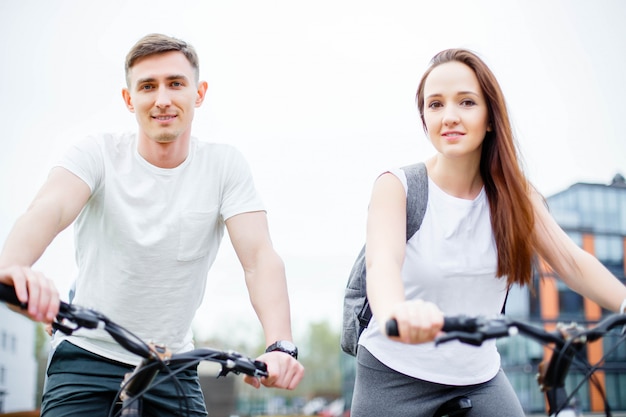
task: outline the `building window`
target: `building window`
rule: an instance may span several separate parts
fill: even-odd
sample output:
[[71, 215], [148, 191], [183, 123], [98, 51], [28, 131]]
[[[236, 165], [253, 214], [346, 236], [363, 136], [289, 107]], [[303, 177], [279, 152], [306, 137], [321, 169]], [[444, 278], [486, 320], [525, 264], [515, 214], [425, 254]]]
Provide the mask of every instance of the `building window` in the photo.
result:
[[595, 236], [595, 255], [611, 272], [619, 278], [623, 279], [624, 273], [624, 236]]
[[584, 310], [584, 304], [583, 297], [571, 290], [559, 279], [557, 283], [559, 303], [559, 312], [562, 319], [573, 317], [573, 319], [577, 319]]

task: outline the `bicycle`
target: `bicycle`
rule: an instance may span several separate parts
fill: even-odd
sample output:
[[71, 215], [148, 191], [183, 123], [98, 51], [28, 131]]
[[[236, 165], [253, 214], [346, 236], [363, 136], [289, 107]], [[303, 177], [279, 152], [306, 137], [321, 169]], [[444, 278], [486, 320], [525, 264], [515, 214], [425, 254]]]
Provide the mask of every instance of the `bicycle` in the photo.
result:
[[[104, 315], [94, 310], [71, 304], [61, 302], [57, 318], [52, 324], [53, 329], [68, 335], [81, 328], [89, 329], [102, 328], [109, 333], [114, 340], [127, 350], [141, 357], [142, 361], [130, 372], [125, 377], [116, 396], [117, 400], [111, 405], [109, 416], [142, 417], [142, 396], [153, 386], [153, 381], [159, 372], [165, 372], [167, 377], [175, 381], [175, 377], [178, 373], [196, 365], [202, 361], [209, 361], [218, 363], [221, 367], [218, 377], [223, 377], [230, 373], [239, 374], [243, 373], [250, 376], [262, 378], [268, 376], [267, 368], [265, 363], [250, 358], [234, 351], [224, 351], [207, 348], [200, 348], [182, 353], [172, 354], [166, 346], [146, 343], [131, 332], [112, 321]], [[20, 303], [15, 294], [13, 287], [5, 284], [0, 284], [0, 300], [24, 309], [28, 306]], [[181, 416], [184, 408], [180, 405], [181, 409]], [[176, 368], [174, 372], [170, 367]]]
[[[540, 363], [537, 378], [540, 390], [544, 393], [547, 404], [547, 416], [552, 417], [576, 417], [580, 416], [572, 403], [575, 393], [588, 381], [593, 382], [593, 374], [601, 365], [607, 356], [626, 340], [626, 327], [622, 327], [621, 334], [614, 346], [595, 364], [590, 364], [584, 353], [584, 349], [589, 343], [604, 337], [612, 330], [626, 325], [626, 314], [615, 313], [607, 316], [589, 328], [577, 323], [557, 323], [555, 330], [549, 331], [535, 325], [501, 315], [490, 317], [449, 316], [444, 318], [443, 334], [435, 339], [436, 345], [455, 340], [478, 347], [486, 340], [512, 336], [518, 334], [531, 338], [544, 345], [550, 345], [552, 350], [550, 358]], [[443, 405], [449, 408], [445, 410], [439, 410], [433, 417], [461, 417], [471, 409], [471, 398], [458, 397]], [[586, 370], [585, 378], [569, 394], [566, 390], [565, 382], [572, 363]], [[386, 324], [387, 334], [394, 336], [399, 335], [396, 319], [391, 319]], [[604, 393], [602, 393], [606, 417], [611, 417], [611, 410]]]

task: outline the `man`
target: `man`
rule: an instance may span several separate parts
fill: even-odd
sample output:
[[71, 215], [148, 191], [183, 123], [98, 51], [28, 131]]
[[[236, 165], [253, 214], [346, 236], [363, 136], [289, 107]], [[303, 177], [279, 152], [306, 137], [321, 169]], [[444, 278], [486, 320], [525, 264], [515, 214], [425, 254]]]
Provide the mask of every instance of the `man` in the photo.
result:
[[[35, 293], [37, 302], [27, 313], [34, 318], [48, 322], [58, 306], [58, 294], [45, 278], [29, 270], [58, 233], [75, 221], [76, 255], [79, 270], [73, 302], [102, 312], [143, 339], [165, 344], [174, 352], [192, 349], [191, 321], [202, 300], [207, 273], [216, 256], [225, 226], [243, 268], [251, 301], [264, 330], [268, 351], [258, 359], [267, 362], [269, 376], [261, 381], [246, 376], [246, 382], [252, 385], [294, 389], [304, 374], [292, 341], [289, 303], [283, 262], [272, 247], [266, 215], [245, 160], [232, 146], [201, 142], [191, 136], [193, 113], [204, 101], [208, 83], [199, 80], [199, 65], [195, 50], [184, 41], [154, 33], [139, 40], [126, 56], [126, 86], [122, 93], [127, 109], [137, 117], [138, 129], [135, 135], [104, 135], [87, 139], [73, 146], [54, 169], [24, 215], [19, 218], [8, 237], [0, 257], [0, 268], [11, 267], [20, 272], [11, 276], [22, 302], [26, 286], [32, 302]], [[54, 352], [49, 366], [41, 416], [107, 415], [123, 374], [139, 360], [124, 350], [102, 331], [80, 331], [69, 337], [56, 333], [53, 342]], [[175, 415], [179, 405], [176, 385], [163, 383], [146, 397], [145, 408], [150, 415]], [[189, 415], [206, 416], [196, 371], [192, 371], [180, 379], [190, 408]]]

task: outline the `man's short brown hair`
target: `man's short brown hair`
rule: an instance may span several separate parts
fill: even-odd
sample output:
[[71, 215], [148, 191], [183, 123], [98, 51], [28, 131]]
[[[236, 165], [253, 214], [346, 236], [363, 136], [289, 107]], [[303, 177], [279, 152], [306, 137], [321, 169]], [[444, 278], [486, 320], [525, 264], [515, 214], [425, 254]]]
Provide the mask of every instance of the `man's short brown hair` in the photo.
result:
[[127, 54], [125, 62], [125, 72], [127, 84], [130, 87], [130, 79], [129, 75], [132, 67], [138, 60], [153, 55], [173, 51], [178, 51], [184, 54], [194, 69], [195, 73], [195, 81], [198, 82], [199, 78], [199, 61], [198, 56], [193, 46], [179, 39], [165, 35], [153, 33], [145, 36], [138, 41]]

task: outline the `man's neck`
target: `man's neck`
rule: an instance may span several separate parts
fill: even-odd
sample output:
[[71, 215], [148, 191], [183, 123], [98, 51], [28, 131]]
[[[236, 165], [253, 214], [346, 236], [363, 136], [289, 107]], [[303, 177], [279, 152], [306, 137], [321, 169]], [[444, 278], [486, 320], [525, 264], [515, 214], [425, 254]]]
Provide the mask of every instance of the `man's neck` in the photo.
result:
[[141, 156], [149, 163], [160, 168], [175, 168], [184, 162], [189, 155], [190, 141], [189, 136], [179, 138], [174, 141], [168, 142], [158, 142], [148, 138], [143, 137], [139, 133], [138, 151]]

